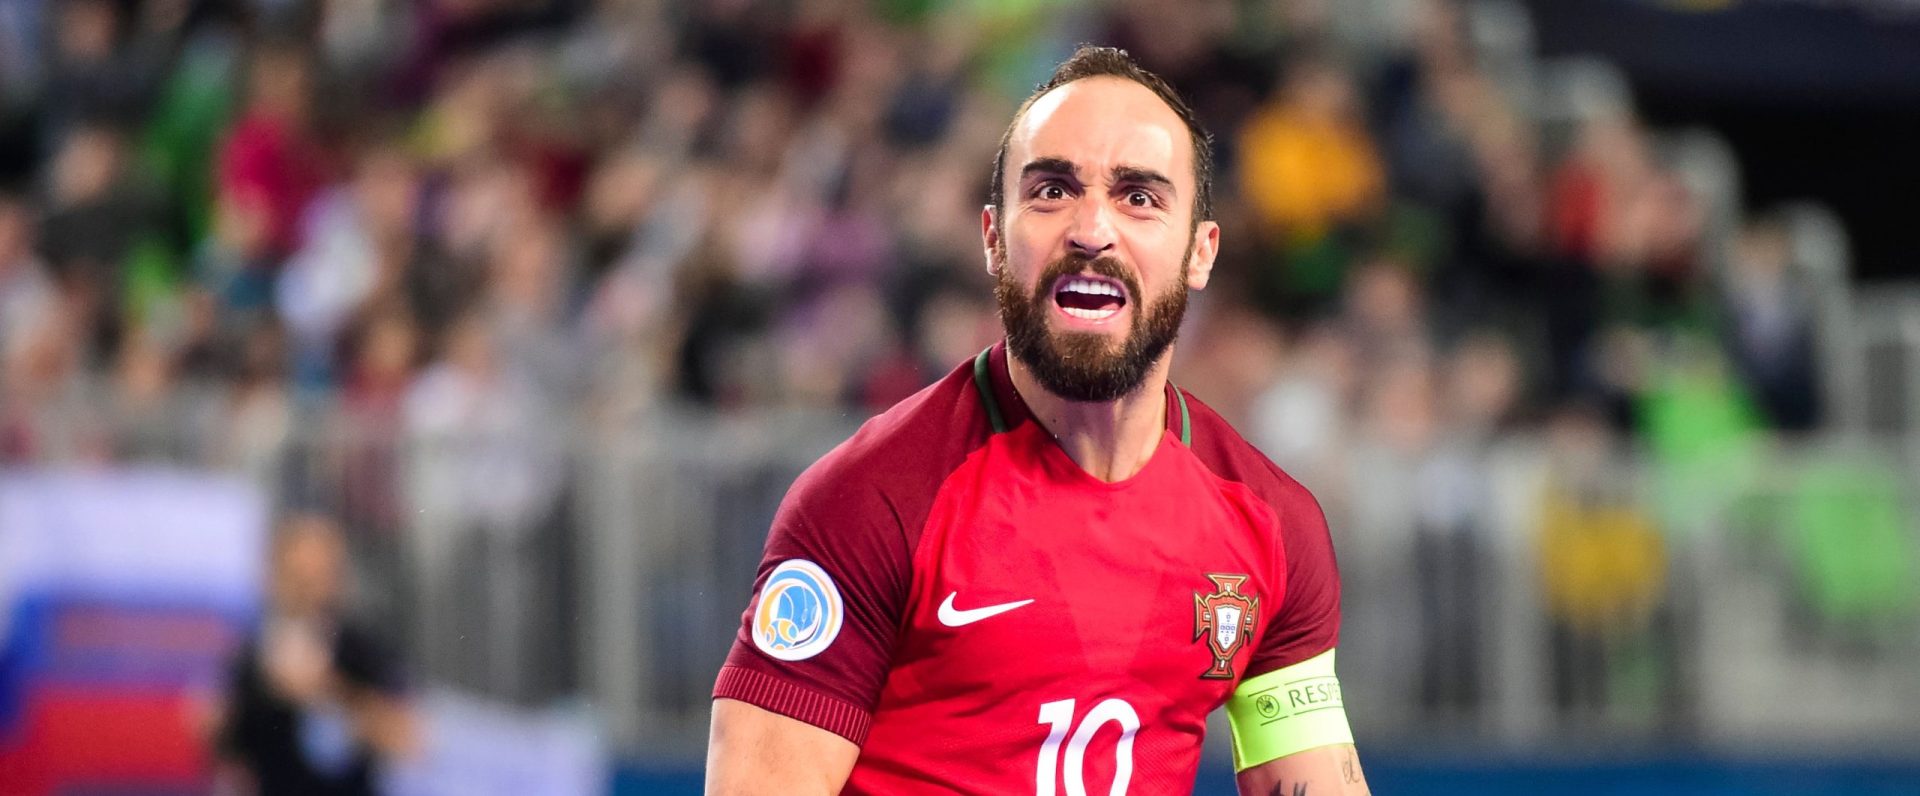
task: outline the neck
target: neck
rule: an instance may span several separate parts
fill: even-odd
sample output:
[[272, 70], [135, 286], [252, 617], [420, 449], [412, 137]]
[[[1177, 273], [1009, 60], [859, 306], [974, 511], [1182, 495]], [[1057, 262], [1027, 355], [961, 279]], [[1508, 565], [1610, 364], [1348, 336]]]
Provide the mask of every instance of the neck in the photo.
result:
[[1168, 407], [1165, 391], [1171, 360], [1171, 349], [1152, 367], [1138, 389], [1113, 401], [1088, 403], [1067, 400], [1045, 389], [1018, 358], [1008, 355], [1010, 381], [1038, 423], [1049, 432], [1072, 460], [1092, 476], [1108, 483], [1123, 480], [1137, 474], [1153, 455], [1166, 428]]

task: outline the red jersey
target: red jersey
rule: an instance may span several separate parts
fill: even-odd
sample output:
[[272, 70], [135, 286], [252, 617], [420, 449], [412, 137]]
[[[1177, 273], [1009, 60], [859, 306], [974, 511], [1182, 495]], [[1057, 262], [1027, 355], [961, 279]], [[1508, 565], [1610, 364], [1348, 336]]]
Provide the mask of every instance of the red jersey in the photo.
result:
[[1339, 624], [1339, 584], [1328, 530], [1316, 501], [1197, 399], [1168, 386], [1168, 427], [1143, 470], [1123, 481], [1106, 483], [1083, 471], [1032, 417], [1010, 384], [1004, 345], [1000, 345], [878, 417], [800, 476], [777, 512], [751, 602], [713, 695], [747, 702], [837, 733], [862, 747], [845, 793], [1146, 794], [1188, 792], [1195, 778], [1208, 714], [1223, 703], [1241, 680], [1302, 662], [1334, 648]]

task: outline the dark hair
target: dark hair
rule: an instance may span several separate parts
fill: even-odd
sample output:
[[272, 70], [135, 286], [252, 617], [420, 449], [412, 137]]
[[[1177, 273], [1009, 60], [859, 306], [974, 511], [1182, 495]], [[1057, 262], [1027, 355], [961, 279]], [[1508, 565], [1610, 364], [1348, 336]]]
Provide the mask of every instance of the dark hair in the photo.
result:
[[1109, 47], [1082, 45], [1021, 103], [1003, 135], [993, 165], [989, 204], [998, 212], [1004, 204], [1006, 160], [1013, 130], [1034, 102], [1058, 87], [1086, 78], [1107, 76], [1130, 80], [1149, 89], [1172, 109], [1187, 127], [1192, 143], [1196, 190], [1193, 204], [1194, 224], [1212, 218], [1212, 140], [1192, 109], [1163, 79], [1138, 65], [1125, 50]]

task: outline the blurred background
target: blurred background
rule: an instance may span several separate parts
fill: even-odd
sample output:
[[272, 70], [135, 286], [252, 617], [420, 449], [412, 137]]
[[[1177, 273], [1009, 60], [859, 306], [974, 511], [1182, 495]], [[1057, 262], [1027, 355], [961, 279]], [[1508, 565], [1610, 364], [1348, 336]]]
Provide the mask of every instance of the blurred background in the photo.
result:
[[[0, 3], [0, 794], [357, 793], [697, 793], [711, 683], [736, 629], [772, 510], [795, 475], [870, 416], [942, 375], [999, 335], [977, 229], [994, 148], [1018, 101], [1081, 41], [1123, 46], [1182, 91], [1216, 135], [1222, 255], [1179, 343], [1175, 376], [1315, 492], [1327, 511], [1347, 583], [1341, 678], [1376, 793], [1920, 794], [1920, 243], [1907, 190], [1920, 170], [1920, 7], [1893, 0], [1191, 0], [6, 0]], [[1214, 733], [1198, 792], [1232, 792], [1223, 733]]]

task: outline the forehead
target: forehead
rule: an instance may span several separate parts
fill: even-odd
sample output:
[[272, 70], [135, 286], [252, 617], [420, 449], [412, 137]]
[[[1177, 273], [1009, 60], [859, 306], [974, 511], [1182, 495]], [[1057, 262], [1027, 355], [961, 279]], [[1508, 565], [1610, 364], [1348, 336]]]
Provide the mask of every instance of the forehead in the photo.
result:
[[1185, 192], [1194, 180], [1191, 136], [1182, 120], [1159, 96], [1145, 86], [1123, 78], [1102, 76], [1078, 80], [1054, 89], [1036, 100], [1018, 121], [1009, 142], [1007, 169], [1016, 176], [1024, 163], [1037, 157], [1060, 157], [1074, 163], [1084, 176], [1098, 176], [1119, 165], [1153, 169], [1169, 177]]

